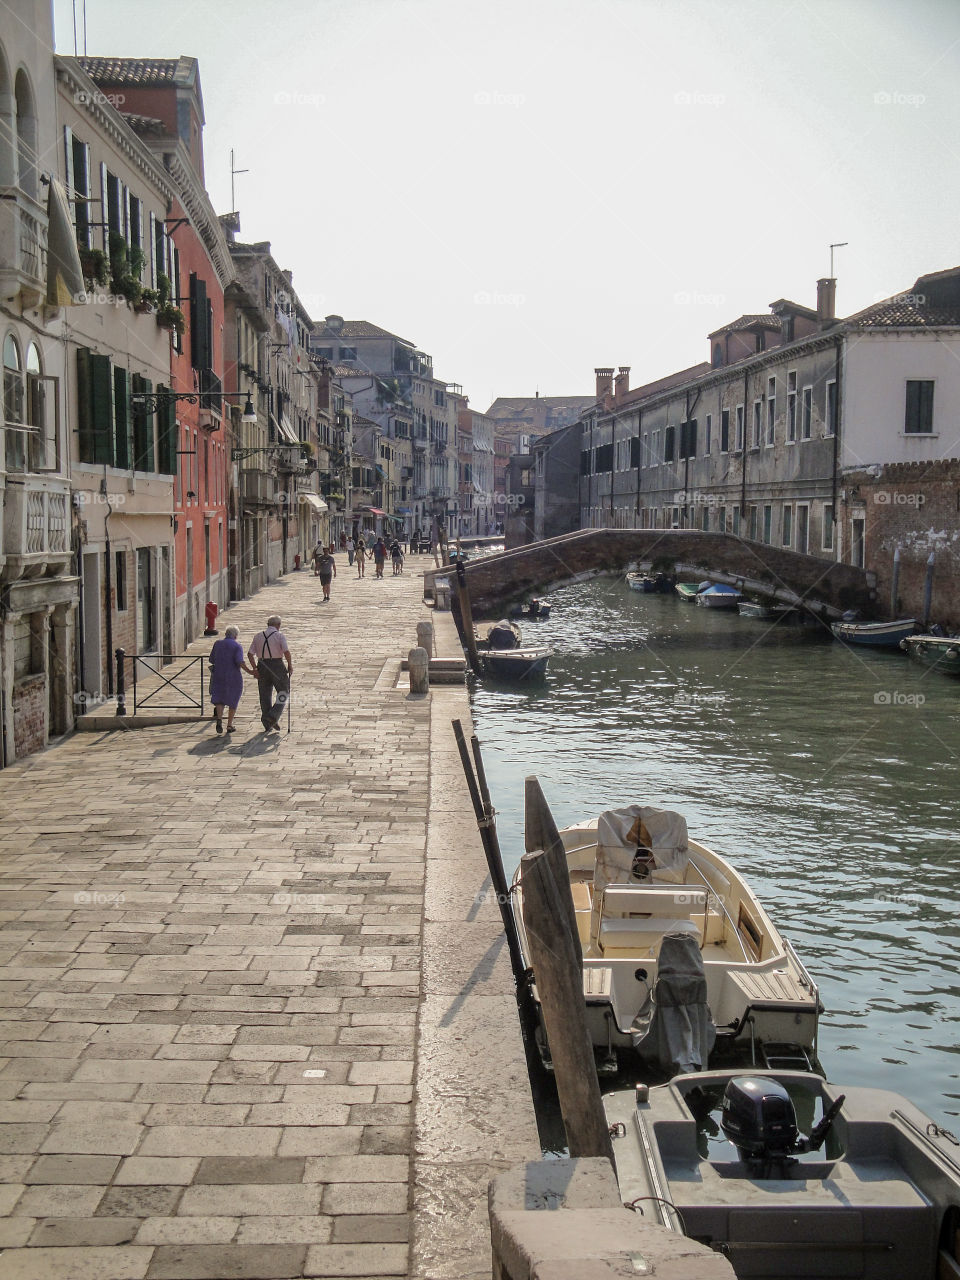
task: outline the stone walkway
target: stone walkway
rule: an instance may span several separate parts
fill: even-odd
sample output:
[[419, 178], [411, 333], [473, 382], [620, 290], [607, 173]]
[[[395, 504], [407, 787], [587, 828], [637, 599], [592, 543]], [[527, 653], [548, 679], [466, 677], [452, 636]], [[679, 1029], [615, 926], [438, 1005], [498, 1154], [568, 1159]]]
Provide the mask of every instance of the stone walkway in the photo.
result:
[[[312, 574], [293, 574], [221, 616], [220, 625], [236, 624], [245, 646], [270, 612], [281, 612], [294, 657], [292, 732], [262, 735], [255, 686], [248, 684], [234, 735], [215, 736], [209, 723], [79, 735], [0, 774], [0, 1011], [6, 1026], [0, 1051], [0, 1280], [224, 1280], [235, 1277], [490, 1275], [482, 1198], [489, 1173], [538, 1153], [495, 905], [475, 905], [486, 869], [448, 724], [453, 715], [470, 724], [465, 689], [437, 689], [420, 699], [394, 687], [400, 656], [415, 643], [416, 622], [427, 615], [415, 573], [358, 582], [342, 564], [327, 605]], [[443, 653], [455, 653], [449, 616], [437, 618]]]

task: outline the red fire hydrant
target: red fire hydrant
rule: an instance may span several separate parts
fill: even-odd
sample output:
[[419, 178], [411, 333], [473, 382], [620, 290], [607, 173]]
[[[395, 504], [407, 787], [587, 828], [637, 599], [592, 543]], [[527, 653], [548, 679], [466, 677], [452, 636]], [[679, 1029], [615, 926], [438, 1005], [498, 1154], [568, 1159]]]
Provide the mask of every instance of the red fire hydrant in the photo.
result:
[[218, 610], [218, 605], [210, 600], [205, 607], [206, 629], [203, 634], [206, 636], [218, 635], [219, 633], [215, 626]]
[[294, 560], [294, 567], [295, 571], [299, 571], [301, 567], [301, 557], [299, 553], [296, 553]]

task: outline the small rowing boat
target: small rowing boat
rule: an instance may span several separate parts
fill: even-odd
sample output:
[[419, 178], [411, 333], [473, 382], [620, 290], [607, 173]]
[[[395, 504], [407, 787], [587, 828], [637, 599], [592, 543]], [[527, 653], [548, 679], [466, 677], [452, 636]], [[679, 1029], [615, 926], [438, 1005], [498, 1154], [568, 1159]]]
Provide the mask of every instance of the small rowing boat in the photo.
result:
[[849, 644], [886, 648], [899, 648], [902, 641], [914, 633], [917, 626], [915, 619], [910, 618], [887, 622], [861, 623], [853, 621], [841, 621], [831, 624], [831, 630], [835, 638]]
[[905, 637], [900, 643], [900, 647], [912, 658], [924, 664], [929, 668], [945, 675], [960, 677], [960, 636], [939, 636], [931, 634], [922, 634]]

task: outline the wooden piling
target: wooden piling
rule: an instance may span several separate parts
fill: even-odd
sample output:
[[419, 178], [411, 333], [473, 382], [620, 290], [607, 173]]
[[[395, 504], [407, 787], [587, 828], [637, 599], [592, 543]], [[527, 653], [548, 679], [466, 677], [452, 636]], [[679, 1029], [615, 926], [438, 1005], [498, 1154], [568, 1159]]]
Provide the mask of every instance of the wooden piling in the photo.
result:
[[456, 567], [456, 584], [458, 600], [460, 608], [463, 636], [472, 671], [478, 675], [482, 674], [482, 666], [476, 640], [469, 591], [466, 582], [465, 568], [462, 561], [458, 561]]
[[566, 853], [553, 816], [538, 780], [534, 775], [525, 779], [524, 836], [526, 853], [542, 851], [548, 863], [562, 903], [564, 921], [574, 948], [578, 967], [582, 972], [582, 951], [570, 883]]
[[600, 1094], [592, 1043], [586, 1024], [581, 965], [568, 924], [566, 907], [545, 852], [532, 852], [522, 857], [523, 917], [537, 991], [550, 1050], [558, 1096], [571, 1157], [605, 1157], [613, 1163], [612, 1144]]

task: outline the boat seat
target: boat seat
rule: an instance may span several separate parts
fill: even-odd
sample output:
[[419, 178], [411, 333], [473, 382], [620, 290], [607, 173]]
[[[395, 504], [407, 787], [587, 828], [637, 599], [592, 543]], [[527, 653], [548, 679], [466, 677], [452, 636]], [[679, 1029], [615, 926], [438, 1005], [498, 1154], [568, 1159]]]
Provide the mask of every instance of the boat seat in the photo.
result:
[[658, 945], [665, 933], [674, 932], [688, 932], [700, 937], [700, 927], [689, 918], [644, 916], [640, 917], [614, 917], [601, 920], [599, 942], [601, 951], [612, 949], [651, 950]]
[[693, 912], [703, 912], [707, 902], [706, 890], [668, 884], [654, 886], [611, 884], [604, 888], [601, 908], [603, 916], [633, 916], [637, 915], [687, 917]]

